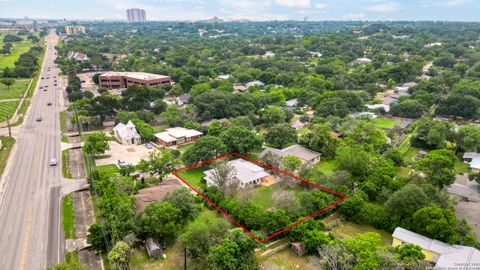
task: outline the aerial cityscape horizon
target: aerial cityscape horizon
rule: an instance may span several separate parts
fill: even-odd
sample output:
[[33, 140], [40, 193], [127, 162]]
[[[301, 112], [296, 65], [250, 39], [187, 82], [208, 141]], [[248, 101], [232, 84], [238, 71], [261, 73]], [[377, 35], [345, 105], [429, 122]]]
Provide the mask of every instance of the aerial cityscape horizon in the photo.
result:
[[478, 21], [478, 11], [480, 7], [480, 2], [473, 0], [422, 0], [418, 1], [410, 0], [343, 0], [339, 1], [329, 0], [266, 0], [254, 1], [248, 0], [240, 1], [222, 0], [218, 1], [210, 0], [98, 0], [92, 1], [74, 0], [66, 2], [58, 0], [43, 1], [29, 0], [1, 0], [0, 5], [0, 18], [22, 18], [27, 17], [37, 19], [105, 20], [126, 20], [124, 14], [127, 9], [136, 8], [145, 10], [149, 15], [149, 21], [167, 21], [204, 20], [216, 16], [228, 21], [235, 20], [269, 21], [276, 20], [304, 20], [307, 16], [310, 21], [338, 20], [403, 21]]

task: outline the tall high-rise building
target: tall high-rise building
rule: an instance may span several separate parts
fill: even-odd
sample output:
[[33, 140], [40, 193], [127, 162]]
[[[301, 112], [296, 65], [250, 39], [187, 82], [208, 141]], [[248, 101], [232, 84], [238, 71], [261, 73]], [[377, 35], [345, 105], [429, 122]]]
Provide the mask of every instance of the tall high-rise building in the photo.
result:
[[129, 23], [140, 22], [146, 22], [146, 14], [145, 10], [141, 9], [127, 9], [127, 19]]

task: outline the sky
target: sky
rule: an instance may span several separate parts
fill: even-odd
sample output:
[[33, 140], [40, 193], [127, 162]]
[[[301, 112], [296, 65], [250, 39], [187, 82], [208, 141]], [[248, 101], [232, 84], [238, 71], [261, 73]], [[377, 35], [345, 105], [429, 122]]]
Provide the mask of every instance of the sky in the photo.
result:
[[310, 21], [327, 20], [411, 20], [480, 21], [480, 0], [0, 0], [0, 18], [21, 18], [25, 17], [34, 18], [61, 19], [103, 19], [126, 20], [126, 8], [141, 8], [146, 10], [148, 20], [196, 20], [212, 18], [214, 16], [228, 20], [244, 19], [265, 21], [266, 20], [302, 20], [307, 16]]

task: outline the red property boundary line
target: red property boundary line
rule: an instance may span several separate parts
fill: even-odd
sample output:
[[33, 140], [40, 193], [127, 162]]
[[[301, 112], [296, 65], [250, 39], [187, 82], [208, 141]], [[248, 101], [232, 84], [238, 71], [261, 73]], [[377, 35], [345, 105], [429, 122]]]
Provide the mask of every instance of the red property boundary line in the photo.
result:
[[[183, 182], [200, 196], [206, 201], [213, 207], [220, 212], [227, 218], [253, 238], [258, 242], [262, 244], [269, 240], [314, 217], [335, 206], [339, 204], [348, 198], [346, 195], [337, 192], [320, 185], [311, 182], [287, 172], [281, 170], [277, 168], [253, 159], [235, 152], [233, 152], [228, 154], [186, 166], [172, 171], [173, 176], [174, 175]], [[233, 156], [237, 156], [244, 159], [270, 169], [284, 174], [294, 178], [300, 181], [320, 189], [337, 196], [342, 198], [323, 208], [316, 212], [278, 231], [269, 235], [265, 239], [260, 239], [249, 231], [247, 228], [242, 225], [212, 202], [211, 200], [191, 185], [184, 179], [178, 175], [178, 172], [203, 165], [204, 164], [210, 163], [220, 159], [226, 158]]]

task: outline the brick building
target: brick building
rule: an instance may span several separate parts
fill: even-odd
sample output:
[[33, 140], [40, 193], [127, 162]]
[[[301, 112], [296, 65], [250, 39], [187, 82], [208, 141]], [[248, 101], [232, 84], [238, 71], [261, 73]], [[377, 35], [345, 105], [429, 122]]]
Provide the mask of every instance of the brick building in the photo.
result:
[[169, 128], [162, 132], [155, 134], [155, 142], [164, 147], [169, 147], [192, 143], [199, 139], [203, 134], [203, 133], [193, 129], [188, 129], [181, 127], [177, 127], [173, 128]]
[[172, 80], [170, 76], [139, 72], [108, 72], [99, 76], [99, 86], [105, 88], [126, 88], [130, 85], [137, 84], [135, 85], [148, 86], [174, 85]]

